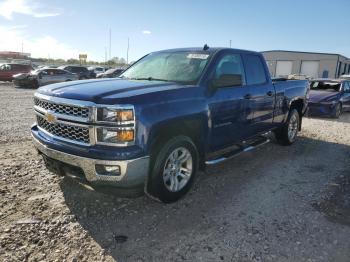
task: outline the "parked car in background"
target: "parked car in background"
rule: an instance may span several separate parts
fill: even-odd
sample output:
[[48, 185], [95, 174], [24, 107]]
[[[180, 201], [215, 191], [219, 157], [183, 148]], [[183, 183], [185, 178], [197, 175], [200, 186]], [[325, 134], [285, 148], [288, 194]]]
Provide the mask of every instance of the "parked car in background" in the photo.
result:
[[[166, 203], [176, 201], [188, 192], [194, 181], [198, 168], [218, 163], [269, 142], [268, 138], [261, 135], [273, 130], [279, 143], [289, 145], [294, 143], [301, 128], [302, 118], [307, 106], [308, 80], [282, 80], [275, 82], [271, 80], [265, 60], [260, 53], [226, 48], [186, 48], [160, 51], [147, 55], [127, 69], [118, 79], [87, 81], [72, 84], [63, 83], [46, 86], [38, 89], [34, 96], [36, 123], [31, 130], [35, 147], [44, 157], [48, 168], [59, 174], [70, 172], [96, 188], [104, 189], [110, 187], [115, 193], [135, 195], [144, 191], [149, 195]], [[64, 112], [58, 110], [61, 106], [65, 108]]]
[[7, 64], [2, 64], [0, 67], [0, 81], [12, 81], [13, 79], [13, 75], [15, 75], [19, 73], [27, 73], [34, 69], [32, 67], [32, 66], [27, 64], [23, 64], [5, 63]]
[[343, 111], [348, 111], [350, 108], [350, 80], [342, 79], [315, 79], [310, 82], [310, 86], [311, 88], [308, 106], [308, 116], [330, 116], [336, 118], [340, 116]]
[[86, 67], [82, 66], [78, 66], [67, 65], [63, 66], [58, 67], [58, 69], [62, 69], [78, 75], [78, 80], [85, 79], [95, 78], [95, 75], [89, 71]]
[[88, 70], [93, 72], [97, 75], [105, 72], [106, 70], [104, 67], [94, 66], [90, 67], [89, 66]]
[[15, 75], [14, 74], [14, 78], [13, 82], [15, 86], [26, 87], [31, 87], [36, 88], [40, 86], [61, 82], [71, 81], [78, 80], [78, 75], [61, 69], [49, 68], [42, 68], [44, 69], [40, 69], [33, 71], [29, 73], [22, 73]]
[[339, 78], [344, 79], [350, 80], [350, 75], [343, 75]]
[[110, 69], [103, 73], [97, 74], [96, 78], [114, 78], [120, 76], [121, 74], [124, 70], [125, 69], [116, 68], [112, 68], [114, 69]]
[[292, 80], [308, 80], [311, 78], [306, 75], [300, 74], [291, 74], [289, 75], [288, 75], [287, 79]]

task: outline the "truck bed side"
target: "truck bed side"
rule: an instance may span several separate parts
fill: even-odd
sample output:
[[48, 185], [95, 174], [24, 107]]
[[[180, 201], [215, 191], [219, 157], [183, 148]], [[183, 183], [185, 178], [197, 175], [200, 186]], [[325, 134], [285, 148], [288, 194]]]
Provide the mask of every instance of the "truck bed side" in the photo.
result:
[[275, 88], [276, 94], [275, 102], [274, 119], [273, 121], [276, 123], [283, 123], [287, 118], [289, 110], [293, 103], [297, 105], [302, 115], [305, 111], [307, 106], [307, 96], [309, 88], [309, 82], [306, 80], [282, 80], [284, 81], [278, 80], [280, 81], [272, 81]]

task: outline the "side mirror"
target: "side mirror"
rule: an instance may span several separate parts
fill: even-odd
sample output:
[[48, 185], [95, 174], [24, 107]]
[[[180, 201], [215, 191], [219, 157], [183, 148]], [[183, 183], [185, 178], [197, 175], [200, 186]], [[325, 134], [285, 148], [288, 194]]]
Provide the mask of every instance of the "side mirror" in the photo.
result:
[[242, 81], [242, 75], [238, 74], [222, 74], [218, 79], [214, 79], [212, 82], [213, 87], [218, 88], [230, 87], [237, 86], [242, 86], [243, 82]]
[[41, 79], [42, 79], [42, 77], [43, 73], [41, 71], [38, 75], [38, 78]]

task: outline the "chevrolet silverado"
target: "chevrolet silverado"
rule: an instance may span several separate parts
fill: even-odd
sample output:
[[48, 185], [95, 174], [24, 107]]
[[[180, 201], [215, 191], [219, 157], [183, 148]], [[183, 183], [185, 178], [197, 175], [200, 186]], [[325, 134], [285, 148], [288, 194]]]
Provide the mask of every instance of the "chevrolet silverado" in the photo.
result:
[[273, 130], [278, 142], [286, 146], [294, 143], [301, 128], [302, 118], [307, 106], [309, 83], [304, 80], [271, 80], [263, 55], [256, 52], [225, 48], [209, 48], [206, 44], [205, 48], [189, 48], [168, 50], [150, 53], [139, 60], [123, 72], [119, 78], [68, 82], [49, 85], [39, 88], [34, 97], [34, 107], [36, 115], [36, 121], [31, 130], [34, 144], [43, 157], [49, 169], [60, 174], [72, 175], [85, 181], [95, 188], [111, 188], [122, 195], [137, 194], [143, 192], [154, 198], [166, 203], [176, 201], [188, 192], [194, 181], [198, 170], [223, 161], [268, 142], [269, 138], [263, 135]]

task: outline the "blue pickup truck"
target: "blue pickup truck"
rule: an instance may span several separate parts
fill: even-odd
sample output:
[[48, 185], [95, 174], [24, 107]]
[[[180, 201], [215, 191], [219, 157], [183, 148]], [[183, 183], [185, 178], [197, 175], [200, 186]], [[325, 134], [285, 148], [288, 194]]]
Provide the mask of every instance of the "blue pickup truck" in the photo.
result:
[[174, 202], [187, 193], [193, 183], [198, 169], [203, 169], [207, 165], [218, 163], [270, 141], [263, 135], [273, 130], [278, 142], [284, 145], [290, 145], [296, 140], [307, 105], [309, 86], [308, 81], [298, 80], [271, 80], [264, 58], [260, 53], [226, 48], [191, 48], [166, 50], [148, 54], [129, 67], [119, 78], [81, 81], [55, 84], [39, 88], [34, 97], [34, 108], [36, 115], [36, 122], [31, 129], [34, 145], [43, 157], [48, 168], [59, 174], [72, 175], [77, 178], [82, 179], [97, 189], [112, 189], [123, 195], [133, 195], [143, 192], [154, 198], [166, 203]]

